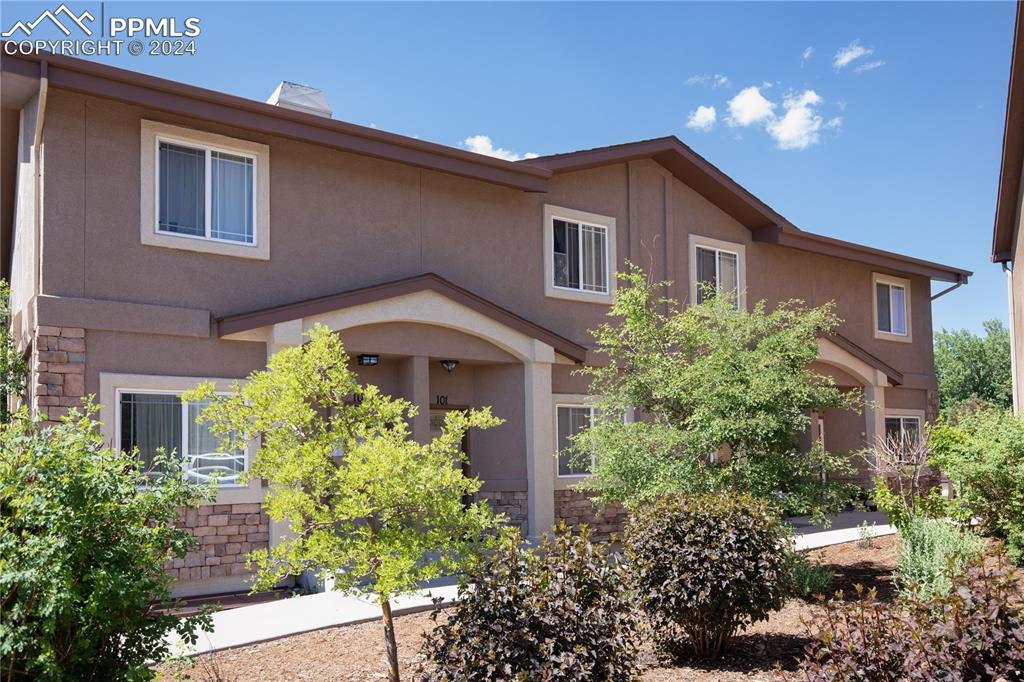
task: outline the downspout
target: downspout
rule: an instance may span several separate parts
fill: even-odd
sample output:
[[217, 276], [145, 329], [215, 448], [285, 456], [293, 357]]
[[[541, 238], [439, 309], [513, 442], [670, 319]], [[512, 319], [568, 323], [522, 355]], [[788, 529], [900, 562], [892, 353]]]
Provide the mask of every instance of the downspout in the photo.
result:
[[[45, 59], [40, 61], [38, 105], [37, 106], [33, 145], [34, 163], [34, 222], [33, 231], [35, 263], [33, 278], [33, 298], [41, 293], [42, 267], [41, 239], [42, 221], [42, 176], [41, 167], [42, 163], [41, 150], [42, 136], [45, 119], [45, 114], [48, 91], [48, 63]], [[37, 324], [33, 313], [32, 317], [33, 327]], [[29, 305], [34, 310], [34, 300]], [[30, 335], [35, 330], [30, 330]]]
[[1001, 263], [1003, 271], [1006, 275], [1008, 288], [1009, 316], [1009, 321], [1011, 353], [1012, 400], [1014, 414], [1019, 414], [1020, 410], [1019, 403], [1020, 399], [1018, 387], [1018, 366], [1016, 352], [1014, 313], [1014, 302], [1013, 269], [1009, 266], [1007, 260]]
[[933, 301], [949, 293], [963, 285], [964, 281], [961, 279], [956, 282], [956, 283], [934, 295], [931, 296], [930, 300]]

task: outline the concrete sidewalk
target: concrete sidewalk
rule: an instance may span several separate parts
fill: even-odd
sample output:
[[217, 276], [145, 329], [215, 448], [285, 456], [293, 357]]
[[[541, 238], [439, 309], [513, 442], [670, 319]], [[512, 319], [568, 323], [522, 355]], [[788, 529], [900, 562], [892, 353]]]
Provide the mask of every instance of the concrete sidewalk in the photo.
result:
[[[196, 647], [185, 647], [174, 641], [175, 653], [194, 654], [241, 646], [324, 628], [376, 620], [382, 616], [379, 605], [365, 599], [332, 592], [325, 592], [252, 605], [219, 612], [213, 615], [213, 631], [201, 633]], [[830, 530], [821, 530], [804, 519], [797, 518], [788, 520], [796, 532], [796, 549], [803, 550], [860, 540], [860, 522], [867, 521], [875, 537], [896, 533], [895, 528], [886, 524], [884, 515], [867, 517], [860, 512], [835, 516]], [[434, 596], [454, 601], [457, 592], [455, 582], [451, 579], [429, 589], [393, 601], [392, 608], [395, 615], [431, 609]]]

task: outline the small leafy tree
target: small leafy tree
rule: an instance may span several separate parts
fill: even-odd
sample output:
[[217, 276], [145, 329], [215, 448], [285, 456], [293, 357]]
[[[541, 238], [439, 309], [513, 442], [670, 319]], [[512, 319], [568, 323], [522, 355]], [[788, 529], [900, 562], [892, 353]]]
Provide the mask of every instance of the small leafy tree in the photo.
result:
[[28, 366], [25, 357], [17, 351], [11, 328], [10, 301], [10, 289], [7, 281], [0, 278], [0, 422], [7, 423], [10, 419], [9, 401], [11, 396], [20, 394], [24, 389], [25, 381], [28, 374]]
[[412, 441], [406, 420], [417, 412], [409, 402], [382, 394], [374, 385], [360, 386], [337, 336], [320, 325], [310, 332], [308, 344], [275, 353], [265, 370], [254, 373], [230, 395], [217, 395], [212, 384], [203, 384], [186, 397], [211, 401], [201, 416], [230, 450], [243, 447], [251, 438], [258, 438], [262, 446], [245, 478], [268, 480], [267, 514], [276, 521], [287, 520], [290, 535], [270, 550], [253, 553], [258, 572], [255, 589], [268, 588], [283, 578], [312, 568], [333, 579], [335, 590], [372, 594], [382, 607], [390, 680], [399, 680], [398, 658], [390, 602], [393, 597], [419, 589], [420, 582], [461, 570], [487, 540], [489, 531], [499, 522], [485, 502], [465, 505], [462, 498], [479, 491], [480, 481], [466, 477], [459, 466], [462, 436], [469, 428], [487, 428], [501, 423], [488, 409], [449, 412], [441, 434], [426, 445]]
[[208, 615], [179, 619], [158, 610], [170, 601], [172, 579], [163, 567], [167, 560], [184, 557], [196, 542], [186, 529], [175, 527], [182, 507], [198, 505], [203, 490], [182, 480], [180, 459], [160, 457], [162, 474], [152, 478], [141, 470], [138, 458], [106, 448], [91, 416], [95, 408], [87, 407], [84, 415], [73, 410], [61, 423], [44, 428], [21, 410], [0, 431], [0, 680], [145, 680], [154, 677], [147, 664], [170, 654], [165, 636], [174, 631], [186, 642], [195, 645], [197, 629], [210, 624]]
[[993, 319], [983, 323], [985, 336], [975, 335], [966, 329], [948, 330], [944, 328], [934, 335], [934, 361], [939, 388], [940, 406], [944, 412], [963, 400], [973, 398], [981, 399], [1006, 408], [1012, 407], [1012, 381], [1010, 331], [998, 320]]
[[[599, 351], [608, 357], [608, 364], [580, 370], [593, 378], [590, 392], [601, 397], [593, 427], [579, 435], [573, 445], [578, 459], [596, 458], [590, 486], [604, 502], [621, 501], [633, 506], [669, 494], [705, 492], [722, 489], [746, 491], [781, 504], [789, 511], [820, 514], [841, 509], [855, 495], [854, 487], [827, 482], [829, 474], [850, 472], [848, 457], [829, 454], [819, 447], [801, 453], [796, 439], [810, 427], [810, 411], [816, 408], [859, 409], [859, 396], [839, 390], [831, 379], [808, 368], [818, 355], [818, 334], [832, 330], [839, 323], [830, 305], [807, 309], [798, 301], [783, 302], [770, 312], [762, 300], [749, 311], [737, 308], [734, 296], [706, 294], [703, 302], [685, 308], [658, 293], [665, 283], [651, 285], [638, 267], [619, 275], [626, 286], [618, 287], [609, 315], [615, 319], [594, 331]], [[643, 417], [626, 424], [621, 415], [633, 408]], [[725, 462], [715, 455], [726, 452]]]

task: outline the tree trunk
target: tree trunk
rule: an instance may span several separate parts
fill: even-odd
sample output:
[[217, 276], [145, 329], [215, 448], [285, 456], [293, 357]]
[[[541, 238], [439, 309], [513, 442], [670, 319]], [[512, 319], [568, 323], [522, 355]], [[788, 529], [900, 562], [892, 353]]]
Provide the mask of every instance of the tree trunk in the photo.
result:
[[383, 616], [384, 628], [389, 669], [388, 676], [389, 682], [400, 682], [398, 658], [397, 646], [390, 603], [387, 598], [381, 602]]

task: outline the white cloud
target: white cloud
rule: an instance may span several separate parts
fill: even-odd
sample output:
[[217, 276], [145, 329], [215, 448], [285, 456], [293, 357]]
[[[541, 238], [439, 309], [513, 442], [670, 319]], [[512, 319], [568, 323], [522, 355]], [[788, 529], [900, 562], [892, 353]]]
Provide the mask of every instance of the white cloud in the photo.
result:
[[764, 97], [757, 86], [751, 86], [742, 90], [728, 102], [729, 115], [726, 122], [731, 126], [746, 126], [773, 118], [775, 105]]
[[834, 56], [833, 65], [836, 70], [842, 69], [854, 61], [861, 58], [869, 56], [874, 53], [873, 49], [864, 47], [860, 43], [859, 39], [853, 41], [847, 46], [839, 49]]
[[835, 116], [827, 121], [823, 126], [827, 129], [831, 129], [838, 130], [842, 128], [843, 120], [841, 116]]
[[509, 161], [517, 161], [526, 159], [537, 158], [537, 154], [530, 152], [521, 155], [515, 152], [509, 150], [494, 146], [490, 137], [486, 135], [475, 135], [466, 138], [463, 142], [463, 146], [470, 151], [481, 154]]
[[708, 132], [715, 124], [717, 117], [717, 113], [714, 106], [702, 106], [691, 112], [686, 124], [687, 128]]
[[859, 65], [855, 67], [854, 71], [857, 73], [861, 73], [878, 68], [886, 64], [885, 60], [877, 60], [875, 61], [867, 62]]
[[804, 61], [808, 60], [812, 55], [814, 51], [814, 46], [809, 46], [803, 51], [801, 59]]
[[727, 87], [731, 87], [731, 81], [727, 76], [720, 74], [699, 74], [690, 76], [685, 83], [690, 86], [697, 85], [709, 85], [713, 88]]
[[792, 149], [801, 150], [819, 142], [819, 132], [823, 125], [823, 118], [813, 108], [822, 103], [822, 98], [813, 91], [809, 89], [800, 94], [786, 97], [783, 102], [785, 113], [782, 117], [773, 119], [767, 126], [768, 133], [774, 138], [779, 149], [788, 150]]

